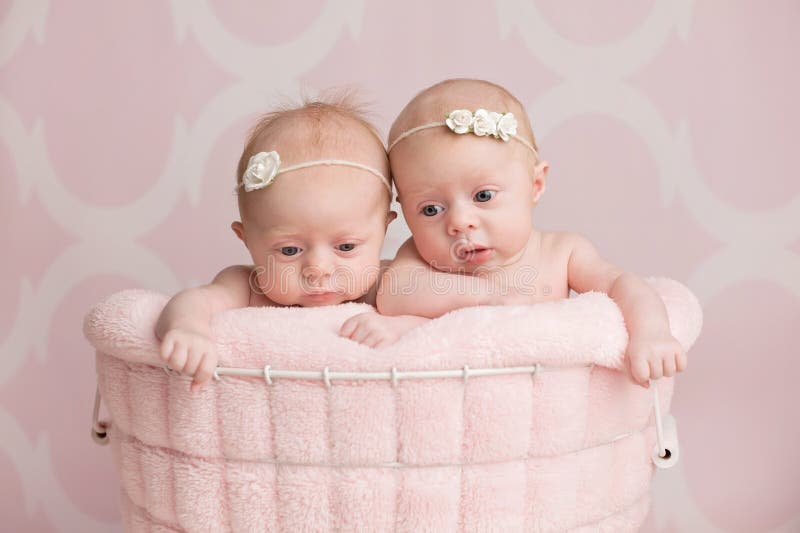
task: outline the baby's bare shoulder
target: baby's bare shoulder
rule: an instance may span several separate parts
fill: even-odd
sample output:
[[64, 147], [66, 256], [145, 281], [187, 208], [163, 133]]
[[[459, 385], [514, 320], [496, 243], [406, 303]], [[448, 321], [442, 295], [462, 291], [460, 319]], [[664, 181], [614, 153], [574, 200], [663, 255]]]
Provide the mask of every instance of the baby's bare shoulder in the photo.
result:
[[410, 266], [414, 267], [419, 266], [430, 267], [419, 254], [414, 243], [413, 238], [409, 238], [401, 245], [394, 259], [391, 261], [390, 266], [394, 268]]
[[549, 232], [541, 232], [541, 247], [547, 256], [562, 253], [569, 255], [574, 249], [588, 245], [592, 243], [584, 236], [578, 233], [569, 231], [553, 231]]
[[270, 306], [274, 305], [258, 288], [257, 281], [254, 277], [254, 265], [232, 265], [221, 270], [215, 277], [210, 286], [214, 287], [219, 296], [229, 301], [232, 307], [245, 307]]
[[253, 265], [233, 265], [225, 268], [218, 273], [213, 279], [212, 284], [232, 288], [237, 288], [243, 283], [248, 284], [253, 271]]

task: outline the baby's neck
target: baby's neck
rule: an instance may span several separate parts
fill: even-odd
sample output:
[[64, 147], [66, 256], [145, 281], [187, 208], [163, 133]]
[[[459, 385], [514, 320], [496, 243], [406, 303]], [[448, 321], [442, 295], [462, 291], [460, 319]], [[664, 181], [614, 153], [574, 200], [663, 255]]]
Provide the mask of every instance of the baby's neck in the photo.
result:
[[531, 231], [528, 239], [525, 245], [517, 253], [504, 264], [500, 266], [504, 268], [512, 267], [521, 261], [523, 258], [532, 256], [531, 254], [537, 255], [541, 245], [541, 233], [531, 226]]

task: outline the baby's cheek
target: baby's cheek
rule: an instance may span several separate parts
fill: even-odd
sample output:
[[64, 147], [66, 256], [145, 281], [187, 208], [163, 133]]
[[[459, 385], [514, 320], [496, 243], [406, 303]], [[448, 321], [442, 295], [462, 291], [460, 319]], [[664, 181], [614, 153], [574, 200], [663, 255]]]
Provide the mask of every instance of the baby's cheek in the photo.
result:
[[380, 271], [380, 264], [378, 259], [374, 261], [361, 259], [361, 260], [344, 265], [337, 273], [334, 283], [338, 290], [357, 297], [367, 292], [372, 285], [377, 281]]
[[261, 288], [263, 292], [270, 300], [283, 305], [291, 305], [295, 304], [299, 293], [298, 278], [293, 265], [281, 265], [267, 270], [260, 278], [262, 282]]
[[519, 249], [525, 245], [529, 240], [532, 225], [529, 212], [522, 212], [515, 216], [505, 217], [494, 229], [494, 233], [503, 236], [503, 240], [511, 246]]
[[447, 243], [444, 239], [434, 237], [427, 231], [419, 231], [413, 234], [414, 244], [419, 254], [426, 262], [430, 263], [435, 262], [439, 263], [446, 262], [449, 255], [449, 247]]

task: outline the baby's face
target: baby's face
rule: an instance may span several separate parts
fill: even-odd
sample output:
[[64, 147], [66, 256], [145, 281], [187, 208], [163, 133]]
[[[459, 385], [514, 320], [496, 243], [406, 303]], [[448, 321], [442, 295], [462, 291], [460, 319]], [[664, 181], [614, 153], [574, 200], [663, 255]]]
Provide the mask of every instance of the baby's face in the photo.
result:
[[272, 184], [264, 189], [244, 194], [259, 195], [248, 199], [247, 212], [243, 214], [245, 243], [256, 266], [256, 274], [252, 279], [253, 289], [261, 291], [272, 301], [281, 305], [319, 306], [336, 304], [358, 299], [368, 292], [379, 276], [380, 253], [388, 221], [386, 190], [377, 178], [361, 170], [344, 167], [317, 166], [278, 176]]
[[438, 270], [470, 273], [481, 267], [498, 267], [514, 263], [521, 257], [528, 243], [532, 229], [531, 212], [540, 191], [534, 184], [534, 162], [521, 144], [514, 141], [504, 142], [472, 135], [457, 135], [443, 128], [418, 133], [404, 140], [393, 149], [390, 160], [403, 212], [418, 251], [422, 258]]

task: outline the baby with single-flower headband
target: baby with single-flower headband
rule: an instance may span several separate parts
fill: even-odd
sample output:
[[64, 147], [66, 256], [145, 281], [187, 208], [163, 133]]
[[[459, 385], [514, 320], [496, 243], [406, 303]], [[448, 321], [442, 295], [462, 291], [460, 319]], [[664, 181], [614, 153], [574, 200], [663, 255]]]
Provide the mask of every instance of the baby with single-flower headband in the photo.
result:
[[[253, 265], [236, 265], [225, 268], [208, 284], [180, 292], [167, 303], [156, 325], [156, 335], [162, 340], [160, 354], [169, 367], [186, 375], [194, 375], [191, 389], [195, 390], [212, 377], [218, 358], [210, 330], [211, 315], [228, 309], [252, 306], [320, 306], [351, 302], [375, 303], [376, 283], [381, 273], [380, 253], [387, 226], [397, 214], [389, 210], [392, 187], [385, 148], [375, 130], [348, 96], [321, 101], [309, 102], [298, 107], [274, 111], [261, 118], [252, 130], [241, 155], [236, 175], [236, 189], [241, 220], [232, 223], [232, 231], [247, 246]], [[412, 316], [409, 321], [417, 323], [422, 319]]]

